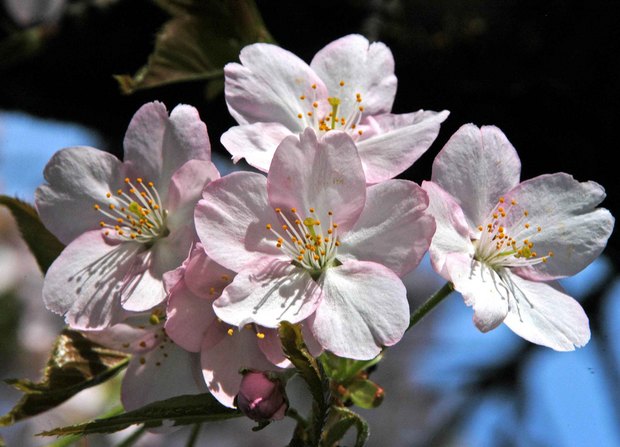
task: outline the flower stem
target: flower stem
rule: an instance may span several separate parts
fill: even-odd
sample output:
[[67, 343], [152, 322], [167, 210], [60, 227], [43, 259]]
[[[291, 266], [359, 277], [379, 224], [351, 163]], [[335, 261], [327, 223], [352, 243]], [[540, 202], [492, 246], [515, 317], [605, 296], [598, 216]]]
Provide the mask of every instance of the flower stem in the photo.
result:
[[421, 305], [412, 313], [410, 319], [410, 323], [407, 330], [411, 329], [417, 323], [445, 298], [454, 290], [451, 282], [447, 282], [444, 286], [432, 295]]

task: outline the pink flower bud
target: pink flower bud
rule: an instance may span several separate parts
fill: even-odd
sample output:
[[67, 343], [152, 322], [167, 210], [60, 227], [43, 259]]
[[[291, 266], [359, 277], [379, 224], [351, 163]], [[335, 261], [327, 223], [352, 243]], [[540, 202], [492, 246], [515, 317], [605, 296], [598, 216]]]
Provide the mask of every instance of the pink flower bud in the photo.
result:
[[244, 373], [238, 394], [235, 399], [236, 405], [243, 414], [252, 419], [259, 422], [266, 422], [272, 420], [279, 420], [283, 418], [288, 407], [288, 403], [283, 384], [278, 378], [271, 378], [264, 372], [251, 370]]

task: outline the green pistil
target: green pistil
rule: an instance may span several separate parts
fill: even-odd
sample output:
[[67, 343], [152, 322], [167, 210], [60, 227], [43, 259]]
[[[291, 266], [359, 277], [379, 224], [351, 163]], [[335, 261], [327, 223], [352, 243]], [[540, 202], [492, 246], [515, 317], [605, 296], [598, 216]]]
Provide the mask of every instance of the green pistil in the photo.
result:
[[335, 97], [330, 97], [329, 96], [328, 101], [332, 107], [331, 126], [331, 130], [335, 129], [336, 124], [337, 120], [337, 113], [340, 103], [341, 102], [339, 98]]

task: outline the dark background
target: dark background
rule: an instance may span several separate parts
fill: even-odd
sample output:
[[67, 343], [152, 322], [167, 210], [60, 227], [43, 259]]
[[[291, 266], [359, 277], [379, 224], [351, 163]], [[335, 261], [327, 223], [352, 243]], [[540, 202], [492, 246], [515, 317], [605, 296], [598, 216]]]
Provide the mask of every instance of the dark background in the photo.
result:
[[[518, 150], [523, 166], [522, 178], [558, 171], [568, 172], [580, 180], [593, 180], [603, 185], [609, 193], [604, 205], [617, 215], [620, 193], [614, 163], [620, 76], [616, 65], [620, 49], [620, 28], [617, 23], [620, 10], [620, 1], [467, 0], [351, 1], [335, 2], [257, 1], [268, 30], [278, 43], [308, 61], [325, 44], [346, 34], [356, 32], [386, 43], [394, 54], [399, 85], [393, 111], [400, 113], [421, 109], [452, 111], [432, 148], [404, 176], [419, 182], [430, 177], [430, 165], [438, 150], [461, 125], [470, 122], [478, 125], [493, 124], [501, 128]], [[209, 102], [204, 97], [205, 82], [193, 82], [142, 91], [129, 96], [121, 94], [113, 74], [133, 74], [147, 61], [158, 29], [169, 17], [150, 0], [115, 1], [109, 8], [86, 7], [81, 15], [62, 19], [40, 50], [16, 62], [0, 64], [0, 108], [22, 110], [37, 116], [80, 122], [99, 131], [108, 142], [107, 150], [121, 155], [123, 134], [132, 115], [143, 102], [159, 99], [171, 108], [181, 101], [198, 107], [207, 124], [215, 149], [224, 153], [218, 138], [234, 122], [227, 112], [222, 95]], [[607, 251], [614, 260], [618, 249], [618, 237], [613, 235]]]

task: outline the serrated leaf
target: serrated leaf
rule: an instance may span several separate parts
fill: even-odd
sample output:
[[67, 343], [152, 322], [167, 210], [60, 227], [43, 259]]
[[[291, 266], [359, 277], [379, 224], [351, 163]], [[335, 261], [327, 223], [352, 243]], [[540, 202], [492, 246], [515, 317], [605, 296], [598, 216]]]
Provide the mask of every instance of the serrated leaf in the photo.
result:
[[64, 245], [51, 233], [45, 228], [33, 206], [21, 200], [3, 195], [0, 195], [0, 204], [9, 208], [17, 223], [21, 234], [35, 258], [42, 272], [45, 273], [52, 263], [64, 249]]
[[344, 437], [346, 433], [351, 427], [356, 426], [357, 432], [355, 447], [363, 447], [365, 444], [369, 436], [369, 430], [367, 422], [362, 417], [348, 409], [340, 407], [334, 407], [333, 410], [338, 417], [338, 421], [333, 424], [324, 432], [321, 445], [327, 447], [332, 447], [338, 445], [337, 443]]
[[100, 384], [112, 378], [127, 365], [129, 358], [127, 354], [105, 348], [89, 340], [78, 332], [65, 329], [56, 340], [50, 357], [45, 368], [43, 380], [39, 382], [33, 382], [29, 380], [9, 379], [4, 381], [25, 393], [11, 411], [0, 418], [0, 426], [7, 426], [24, 419], [44, 412], [55, 407], [84, 389]]
[[370, 380], [366, 379], [360, 379], [352, 382], [348, 387], [348, 396], [354, 404], [362, 408], [369, 409], [376, 408], [382, 403], [384, 396], [384, 390], [379, 386]]
[[186, 425], [228, 419], [243, 415], [237, 410], [225, 407], [216, 400], [210, 393], [195, 395], [184, 395], [149, 404], [139, 409], [124, 413], [105, 419], [98, 419], [87, 423], [53, 429], [39, 434], [40, 436], [85, 435], [96, 433], [110, 433], [122, 430], [133, 425], [141, 424], [148, 428], [161, 426], [165, 421], [171, 421], [174, 426]]
[[[154, 50], [145, 65], [133, 76], [124, 74], [115, 76], [123, 93], [130, 94], [138, 90], [162, 86], [173, 83], [203, 80], [221, 80], [223, 76], [223, 68], [226, 63], [236, 60], [242, 47], [258, 41], [269, 42], [273, 41], [265, 27], [254, 3], [250, 0], [200, 1], [170, 1], [158, 0], [158, 5], [173, 15], [171, 19], [163, 26], [157, 37]], [[213, 97], [222, 91], [224, 85], [220, 82], [205, 90], [209, 97]]]

